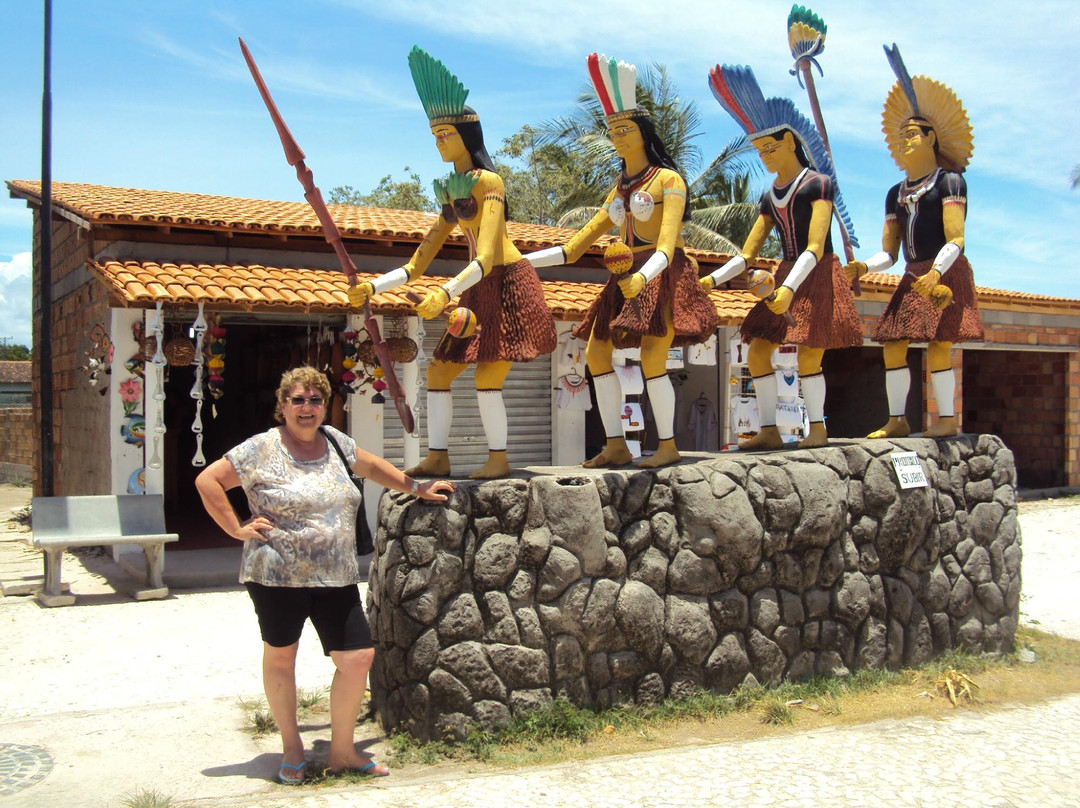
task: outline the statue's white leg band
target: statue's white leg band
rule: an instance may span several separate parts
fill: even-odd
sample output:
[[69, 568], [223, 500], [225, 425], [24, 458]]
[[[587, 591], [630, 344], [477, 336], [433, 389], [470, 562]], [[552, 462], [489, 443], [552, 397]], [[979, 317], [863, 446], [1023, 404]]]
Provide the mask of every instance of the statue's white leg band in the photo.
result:
[[487, 439], [489, 451], [505, 451], [507, 446], [507, 419], [502, 390], [477, 390], [479, 410]]
[[426, 396], [428, 421], [428, 445], [430, 450], [443, 451], [448, 450], [448, 442], [453, 414], [453, 400], [451, 391], [429, 390]]
[[624, 437], [621, 415], [621, 409], [623, 397], [621, 385], [615, 372], [611, 372], [592, 377], [593, 381], [597, 404], [604, 425], [606, 438], [610, 439]]
[[675, 396], [674, 389], [669, 376], [665, 374], [645, 381], [659, 440], [671, 440], [674, 436]]
[[955, 379], [953, 370], [951, 368], [933, 372], [931, 376], [939, 417], [953, 417], [955, 413]]
[[808, 376], [800, 377], [801, 390], [807, 411], [807, 416], [810, 423], [824, 423], [824, 409], [826, 394], [826, 385], [824, 376], [821, 372]]
[[909, 367], [902, 367], [886, 370], [886, 388], [890, 417], [898, 418], [905, 416], [907, 398], [910, 388], [911, 376]]
[[776, 410], [778, 393], [775, 373], [771, 373], [753, 379], [755, 392], [758, 403], [760, 427], [776, 427]]

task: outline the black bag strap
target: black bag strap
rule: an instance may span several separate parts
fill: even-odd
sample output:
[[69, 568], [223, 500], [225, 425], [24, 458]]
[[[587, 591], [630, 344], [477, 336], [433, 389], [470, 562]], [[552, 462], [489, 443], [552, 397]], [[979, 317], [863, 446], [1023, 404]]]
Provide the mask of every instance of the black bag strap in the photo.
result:
[[338, 455], [346, 469], [348, 475], [351, 479], [355, 478], [356, 480], [363, 479], [356, 476], [349, 465], [345, 456], [340, 446], [332, 435], [324, 426], [320, 426], [319, 430], [330, 444]]

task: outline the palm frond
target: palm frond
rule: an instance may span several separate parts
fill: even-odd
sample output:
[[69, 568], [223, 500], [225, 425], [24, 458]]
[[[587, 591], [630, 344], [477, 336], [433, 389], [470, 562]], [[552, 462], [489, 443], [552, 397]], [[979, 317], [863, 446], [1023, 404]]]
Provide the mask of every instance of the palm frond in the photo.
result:
[[1071, 188], [1074, 189], [1080, 188], [1080, 164], [1076, 164], [1070, 172], [1068, 180]]
[[571, 229], [579, 229], [589, 221], [600, 211], [600, 207], [592, 206], [582, 206], [566, 211], [558, 220], [556, 226]]
[[701, 249], [733, 255], [737, 255], [741, 248], [725, 237], [707, 228], [697, 224], [693, 221], [684, 222], [683, 233], [687, 246], [697, 249]]

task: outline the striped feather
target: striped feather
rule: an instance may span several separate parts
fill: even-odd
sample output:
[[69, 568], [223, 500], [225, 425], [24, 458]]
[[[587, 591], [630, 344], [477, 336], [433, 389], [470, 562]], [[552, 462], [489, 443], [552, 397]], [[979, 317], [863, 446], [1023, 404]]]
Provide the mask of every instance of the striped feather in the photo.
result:
[[883, 45], [889, 63], [897, 77], [898, 83], [911, 104], [913, 115], [919, 115], [918, 101], [911, 78], [902, 59], [897, 44], [893, 43], [892, 48]]
[[593, 53], [587, 57], [587, 67], [591, 81], [605, 116], [612, 114], [615, 110], [613, 106], [612, 100], [603, 76], [604, 71], [600, 67], [600, 55]]

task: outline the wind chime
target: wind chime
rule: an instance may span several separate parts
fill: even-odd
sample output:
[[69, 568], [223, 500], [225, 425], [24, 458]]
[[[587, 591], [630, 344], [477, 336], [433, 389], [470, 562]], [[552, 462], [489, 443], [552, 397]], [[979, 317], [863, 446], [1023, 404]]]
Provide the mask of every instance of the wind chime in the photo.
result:
[[196, 451], [192, 461], [192, 466], [201, 467], [207, 465], [202, 449], [203, 439], [202, 408], [204, 399], [203, 378], [205, 361], [204, 352], [204, 339], [209, 327], [204, 315], [204, 303], [199, 301], [197, 317], [192, 327], [196, 338], [194, 359], [195, 371], [194, 382], [189, 395], [195, 402], [195, 414], [191, 428], [196, 440]]
[[164, 387], [164, 371], [167, 361], [163, 348], [163, 325], [162, 302], [158, 300], [154, 316], [149, 325], [149, 335], [154, 339], [155, 349], [151, 362], [155, 373], [155, 387], [152, 398], [155, 403], [156, 413], [151, 457], [146, 465], [150, 468], [155, 469], [161, 468], [160, 445], [162, 437], [166, 430], [164, 415], [164, 402], [166, 397]]

